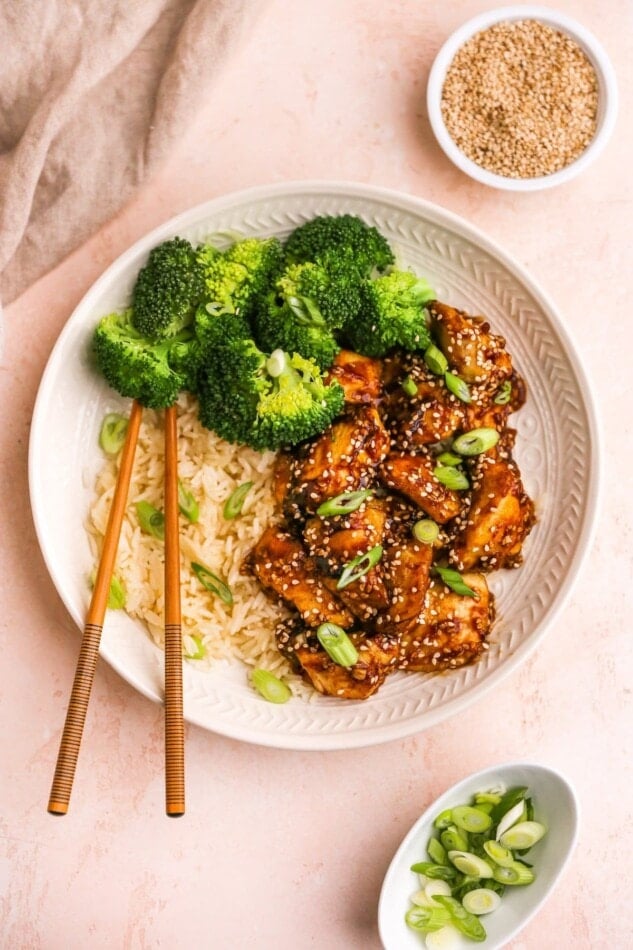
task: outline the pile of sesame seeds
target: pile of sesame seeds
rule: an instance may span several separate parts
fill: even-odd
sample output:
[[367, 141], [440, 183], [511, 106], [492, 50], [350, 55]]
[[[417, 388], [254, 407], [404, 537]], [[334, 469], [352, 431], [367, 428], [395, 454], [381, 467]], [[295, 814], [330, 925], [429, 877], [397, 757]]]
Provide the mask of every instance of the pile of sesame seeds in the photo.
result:
[[475, 35], [462, 46], [449, 66], [442, 92], [441, 109], [444, 122], [451, 137], [468, 158], [489, 171], [510, 178], [533, 178], [549, 175], [569, 165], [583, 153], [595, 136], [598, 101], [598, 84], [595, 69], [581, 48], [568, 36], [535, 19], [499, 23]]

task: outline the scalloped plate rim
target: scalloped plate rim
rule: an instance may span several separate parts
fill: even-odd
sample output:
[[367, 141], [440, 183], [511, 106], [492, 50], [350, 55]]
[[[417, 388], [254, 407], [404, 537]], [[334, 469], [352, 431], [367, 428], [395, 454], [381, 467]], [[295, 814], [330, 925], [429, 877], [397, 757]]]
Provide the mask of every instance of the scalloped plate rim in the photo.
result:
[[[414, 216], [429, 218], [440, 227], [449, 227], [499, 261], [530, 294], [538, 304], [561, 343], [583, 395], [583, 408], [587, 421], [591, 454], [576, 552], [567, 565], [564, 577], [543, 618], [525, 640], [482, 680], [463, 690], [457, 695], [408, 719], [368, 727], [358, 731], [309, 734], [279, 733], [217, 718], [212, 723], [201, 707], [189, 708], [185, 697], [185, 717], [188, 722], [230, 738], [282, 749], [322, 751], [363, 747], [410, 736], [458, 713], [508, 675], [529, 656], [564, 609], [587, 557], [595, 534], [600, 492], [602, 459], [595, 397], [580, 355], [553, 301], [520, 263], [486, 234], [460, 216], [434, 203], [393, 189], [338, 180], [329, 181], [309, 179], [254, 187], [233, 192], [190, 207], [149, 231], [114, 260], [82, 297], [59, 335], [42, 376], [34, 407], [29, 444], [28, 472], [32, 513], [39, 545], [53, 583], [75, 623], [82, 631], [84, 620], [79, 611], [62, 592], [63, 584], [55, 563], [54, 552], [48, 549], [43, 526], [43, 500], [36, 491], [36, 471], [42, 439], [41, 426], [42, 410], [50, 396], [56, 369], [66, 341], [105, 286], [138, 255], [146, 252], [156, 243], [176, 234], [181, 227], [189, 227], [235, 205], [244, 206], [250, 202], [298, 196], [356, 198], [372, 202], [381, 201]], [[154, 702], [162, 703], [162, 696], [128, 670], [124, 662], [102, 642], [100, 653], [112, 668], [138, 691]]]

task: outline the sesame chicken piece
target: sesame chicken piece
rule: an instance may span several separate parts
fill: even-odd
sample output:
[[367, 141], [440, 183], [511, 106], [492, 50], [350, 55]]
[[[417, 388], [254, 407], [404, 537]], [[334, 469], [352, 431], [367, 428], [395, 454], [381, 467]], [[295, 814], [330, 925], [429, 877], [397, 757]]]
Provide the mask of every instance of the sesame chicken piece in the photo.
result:
[[376, 402], [382, 394], [382, 367], [379, 361], [348, 350], [340, 350], [325, 377], [325, 383], [337, 382], [343, 387], [345, 402], [349, 405]]
[[336, 421], [316, 439], [308, 444], [304, 455], [296, 461], [293, 471], [293, 500], [309, 512], [313, 512], [328, 498], [368, 487], [373, 481], [375, 468], [388, 454], [390, 443], [389, 436], [375, 407], [366, 406], [359, 409], [353, 414]]
[[463, 431], [468, 432], [474, 429], [483, 428], [491, 428], [496, 430], [501, 433], [506, 428], [508, 416], [511, 411], [509, 405], [497, 405], [493, 403], [489, 403], [483, 404], [479, 402], [473, 402], [466, 409]]
[[429, 304], [432, 326], [440, 347], [444, 353], [452, 370], [469, 384], [480, 384], [485, 393], [490, 394], [497, 391], [502, 382], [511, 377], [513, 371], [511, 358], [505, 348], [505, 340], [500, 336], [491, 332], [489, 322], [482, 316], [470, 316], [464, 312], [436, 301]]
[[308, 626], [315, 627], [324, 622], [331, 622], [343, 626], [353, 624], [353, 616], [336, 597], [325, 586], [317, 571], [314, 560], [308, 556], [300, 542], [278, 526], [269, 526], [246, 559], [246, 566], [265, 588], [289, 605], [294, 606]]
[[463, 575], [464, 582], [478, 594], [476, 598], [455, 594], [440, 579], [433, 579], [428, 588], [419, 622], [404, 632], [400, 639], [398, 668], [411, 672], [433, 673], [466, 665], [474, 661], [486, 648], [485, 642], [494, 618], [494, 599], [488, 588], [484, 574], [468, 573]]
[[381, 563], [389, 596], [389, 606], [376, 620], [376, 629], [386, 630], [399, 636], [416, 623], [424, 604], [425, 596], [429, 583], [434, 551], [432, 544], [423, 544], [409, 536], [406, 540], [400, 539], [387, 546]]
[[[441, 441], [451, 436], [464, 425], [466, 405], [450, 392], [441, 378], [430, 373], [420, 357], [410, 355], [403, 363], [403, 373], [397, 384], [391, 388], [381, 407], [394, 443], [397, 447], [405, 449], [411, 446], [425, 445]], [[406, 394], [401, 384], [406, 377], [415, 383], [417, 390], [413, 397]]]
[[306, 521], [303, 533], [304, 541], [311, 556], [327, 562], [327, 572], [338, 575], [346, 564], [357, 556], [366, 552], [381, 542], [384, 534], [387, 515], [387, 504], [384, 498], [371, 497], [355, 511], [342, 515], [327, 517], [313, 516]]
[[454, 540], [449, 557], [459, 570], [469, 570], [478, 565], [481, 569], [494, 570], [519, 566], [522, 560], [522, 545], [535, 521], [534, 505], [524, 489], [519, 470], [511, 455], [511, 447], [514, 437], [512, 429], [507, 431], [495, 448], [477, 457], [472, 464], [472, 478], [473, 488], [470, 508], [463, 518], [463, 525]]
[[378, 467], [378, 477], [387, 486], [400, 492], [420, 507], [423, 511], [440, 524], [444, 524], [459, 514], [463, 506], [463, 499], [459, 492], [448, 488], [441, 484], [433, 474], [435, 463], [428, 455], [411, 455], [402, 453], [392, 454]]
[[293, 458], [290, 453], [282, 451], [278, 453], [274, 464], [272, 489], [274, 498], [277, 506], [282, 507], [287, 497], [290, 490], [292, 480]]
[[380, 611], [384, 611], [389, 606], [389, 595], [385, 583], [380, 563], [357, 580], [340, 590], [337, 589], [337, 578], [329, 577], [324, 577], [323, 581], [326, 587], [338, 597], [359, 620], [366, 622], [374, 620]]
[[313, 686], [321, 694], [343, 699], [360, 700], [366, 699], [378, 690], [389, 673], [394, 669], [398, 651], [397, 640], [382, 634], [371, 636], [356, 632], [347, 632], [359, 653], [358, 661], [351, 667], [347, 668], [334, 663], [315, 637], [310, 637], [306, 631], [297, 632], [297, 624], [287, 623], [279, 626], [277, 632], [277, 642], [280, 652], [289, 658], [293, 664]]
[[465, 414], [464, 431], [468, 431], [478, 428], [493, 428], [502, 433], [506, 428], [509, 415], [521, 408], [526, 399], [526, 387], [524, 379], [514, 370], [510, 382], [511, 386], [509, 402], [499, 405], [493, 400], [496, 393], [492, 394], [486, 392], [486, 387], [480, 392], [480, 387], [472, 387], [471, 392], [473, 396], [472, 402], [465, 407]]

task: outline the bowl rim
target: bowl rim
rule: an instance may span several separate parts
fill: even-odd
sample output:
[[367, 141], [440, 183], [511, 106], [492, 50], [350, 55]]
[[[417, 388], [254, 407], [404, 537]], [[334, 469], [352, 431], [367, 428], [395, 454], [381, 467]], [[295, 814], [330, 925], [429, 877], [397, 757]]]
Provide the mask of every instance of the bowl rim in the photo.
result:
[[[438, 144], [450, 160], [468, 176], [490, 187], [517, 192], [530, 192], [550, 188], [574, 178], [596, 159], [603, 150], [612, 134], [617, 118], [619, 103], [618, 86], [614, 68], [603, 46], [593, 34], [579, 22], [553, 8], [536, 5], [523, 5], [519, 4], [493, 9], [480, 14], [465, 22], [447, 38], [434, 59], [427, 82], [427, 110], [430, 124]], [[475, 34], [503, 21], [536, 19], [569, 35], [580, 46], [592, 63], [598, 79], [599, 95], [597, 125], [596, 132], [591, 142], [580, 156], [567, 166], [549, 175], [523, 179], [506, 177], [489, 171], [468, 158], [456, 144], [448, 132], [441, 113], [441, 94], [447, 70], [460, 47]]]
[[388, 936], [384, 931], [384, 917], [388, 901], [388, 893], [392, 880], [397, 874], [400, 856], [406, 849], [410, 842], [419, 835], [422, 828], [429, 820], [438, 807], [438, 803], [447, 797], [460, 794], [461, 788], [485, 782], [487, 777], [503, 771], [517, 770], [522, 769], [548, 776], [558, 781], [568, 794], [573, 822], [569, 845], [563, 859], [552, 875], [546, 894], [518, 921], [510, 932], [503, 937], [504, 944], [515, 937], [533, 918], [543, 906], [564, 873], [578, 842], [581, 816], [579, 798], [572, 783], [560, 770], [540, 762], [521, 760], [513, 760], [490, 765], [483, 769], [466, 775], [447, 788], [435, 797], [409, 828], [396, 848], [382, 882], [377, 911], [377, 921], [380, 938], [384, 948], [388, 948]]

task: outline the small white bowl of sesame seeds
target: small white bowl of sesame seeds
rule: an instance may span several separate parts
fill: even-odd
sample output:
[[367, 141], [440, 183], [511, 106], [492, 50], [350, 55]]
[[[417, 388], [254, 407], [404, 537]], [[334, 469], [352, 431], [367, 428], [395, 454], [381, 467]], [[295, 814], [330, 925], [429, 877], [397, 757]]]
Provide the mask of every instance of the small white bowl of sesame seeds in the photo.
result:
[[602, 46], [585, 27], [563, 14], [547, 7], [518, 5], [489, 11], [466, 22], [444, 43], [433, 64], [427, 86], [427, 104], [430, 123], [440, 147], [457, 167], [474, 179], [489, 186], [512, 191], [536, 191], [570, 181], [599, 156], [614, 129], [618, 108], [618, 91], [614, 70]]

